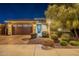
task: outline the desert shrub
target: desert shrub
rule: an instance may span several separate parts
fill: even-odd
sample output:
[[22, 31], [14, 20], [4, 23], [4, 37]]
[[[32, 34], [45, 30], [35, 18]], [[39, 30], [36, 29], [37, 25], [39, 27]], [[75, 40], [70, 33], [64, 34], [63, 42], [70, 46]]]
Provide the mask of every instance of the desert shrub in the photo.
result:
[[79, 42], [75, 41], [70, 41], [69, 43], [73, 46], [79, 46]]
[[59, 36], [57, 37], [61, 37], [62, 33], [62, 31], [56, 31], [56, 34]]
[[66, 38], [70, 39], [72, 37], [68, 34], [65, 33], [61, 35], [61, 38], [64, 38], [62, 39]]
[[47, 38], [49, 37], [49, 34], [45, 31], [42, 32], [42, 37]]
[[61, 39], [60, 44], [60, 45], [65, 46], [69, 45], [68, 44], [68, 42], [66, 41], [62, 41]]
[[58, 35], [54, 33], [55, 34], [51, 34], [51, 39], [55, 41], [53, 42], [57, 42], [55, 43], [59, 42], [58, 37]]
[[72, 38], [71, 37], [69, 34], [63, 34], [60, 39], [60, 40], [69, 42]]
[[57, 39], [58, 37], [58, 35], [56, 34], [51, 34], [51, 38], [53, 39]]
[[60, 40], [68, 42], [71, 40], [69, 39], [67, 39], [65, 38]]
[[31, 35], [31, 39], [33, 39], [37, 37], [37, 34], [36, 33], [32, 33]]

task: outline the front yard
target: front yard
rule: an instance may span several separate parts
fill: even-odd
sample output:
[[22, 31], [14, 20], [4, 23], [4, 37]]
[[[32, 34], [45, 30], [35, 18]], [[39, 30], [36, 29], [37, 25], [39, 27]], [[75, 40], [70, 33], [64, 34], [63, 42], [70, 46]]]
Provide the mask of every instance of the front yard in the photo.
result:
[[[62, 46], [57, 46], [60, 44], [55, 44], [55, 45], [54, 49], [52, 46], [52, 49], [47, 49], [49, 50], [43, 49], [42, 50], [42, 45], [40, 44], [36, 44], [41, 42], [46, 38], [43, 38], [33, 39], [28, 41], [28, 38], [27, 40], [23, 40], [21, 39], [28, 37], [25, 35], [17, 35], [13, 36], [0, 36], [0, 56], [79, 56], [79, 48], [78, 47], [74, 48], [70, 48], [65, 46], [63, 49]], [[49, 40], [48, 39], [48, 38], [45, 39]], [[28, 43], [29, 41], [29, 45]]]

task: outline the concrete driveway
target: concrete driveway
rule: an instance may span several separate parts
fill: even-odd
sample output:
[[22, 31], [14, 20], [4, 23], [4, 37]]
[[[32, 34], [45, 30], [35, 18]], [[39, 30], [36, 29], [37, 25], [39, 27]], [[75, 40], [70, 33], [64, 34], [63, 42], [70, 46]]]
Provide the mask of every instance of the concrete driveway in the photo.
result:
[[[30, 37], [30, 35], [17, 35], [5, 36], [1, 35], [3, 36], [0, 35], [0, 44], [26, 44]], [[27, 40], [22, 40], [25, 38]]]
[[0, 45], [0, 56], [79, 56], [79, 49], [76, 48], [72, 49], [66, 48], [68, 49], [60, 48], [53, 48], [50, 50], [43, 50], [41, 47], [41, 45], [31, 44], [27, 45]]

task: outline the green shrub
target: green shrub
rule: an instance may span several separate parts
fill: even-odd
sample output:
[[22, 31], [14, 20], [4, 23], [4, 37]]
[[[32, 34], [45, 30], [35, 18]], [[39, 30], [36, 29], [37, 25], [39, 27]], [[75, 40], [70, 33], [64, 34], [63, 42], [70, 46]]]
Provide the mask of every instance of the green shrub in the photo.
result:
[[79, 42], [75, 41], [70, 41], [69, 43], [73, 46], [79, 46]]
[[58, 37], [58, 35], [56, 34], [51, 34], [51, 38], [53, 39], [57, 39]]
[[61, 35], [61, 38], [65, 38], [70, 39], [71, 37], [69, 34], [65, 33]]
[[68, 42], [66, 41], [60, 41], [60, 45], [65, 46], [69, 45], [68, 44]]
[[65, 39], [61, 39], [62, 41], [66, 41], [69, 42], [71, 40], [69, 39], [63, 38]]
[[35, 39], [37, 36], [37, 34], [36, 33], [32, 33], [31, 35], [31, 39]]
[[59, 38], [60, 36], [61, 38], [62, 32], [57, 32]]
[[51, 37], [52, 41], [53, 39], [55, 43], [58, 43], [59, 42], [58, 37], [58, 35], [56, 34], [52, 34]]
[[47, 38], [49, 37], [49, 34], [45, 31], [42, 32], [42, 37]]
[[60, 39], [60, 40], [69, 42], [71, 39], [70, 35], [68, 34], [63, 34]]

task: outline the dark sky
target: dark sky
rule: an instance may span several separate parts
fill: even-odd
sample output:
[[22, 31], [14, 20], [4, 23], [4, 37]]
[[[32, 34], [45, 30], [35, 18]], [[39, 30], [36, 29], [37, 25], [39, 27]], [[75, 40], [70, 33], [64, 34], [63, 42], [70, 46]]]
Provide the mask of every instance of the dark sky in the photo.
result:
[[36, 18], [45, 17], [44, 14], [44, 12], [47, 8], [48, 4], [44, 3], [33, 3], [19, 4], [10, 4], [6, 3], [8, 4], [0, 4], [0, 23], [4, 23], [4, 19], [5, 20], [9, 19], [7, 20], [12, 19], [29, 19], [30, 18], [31, 19]]

